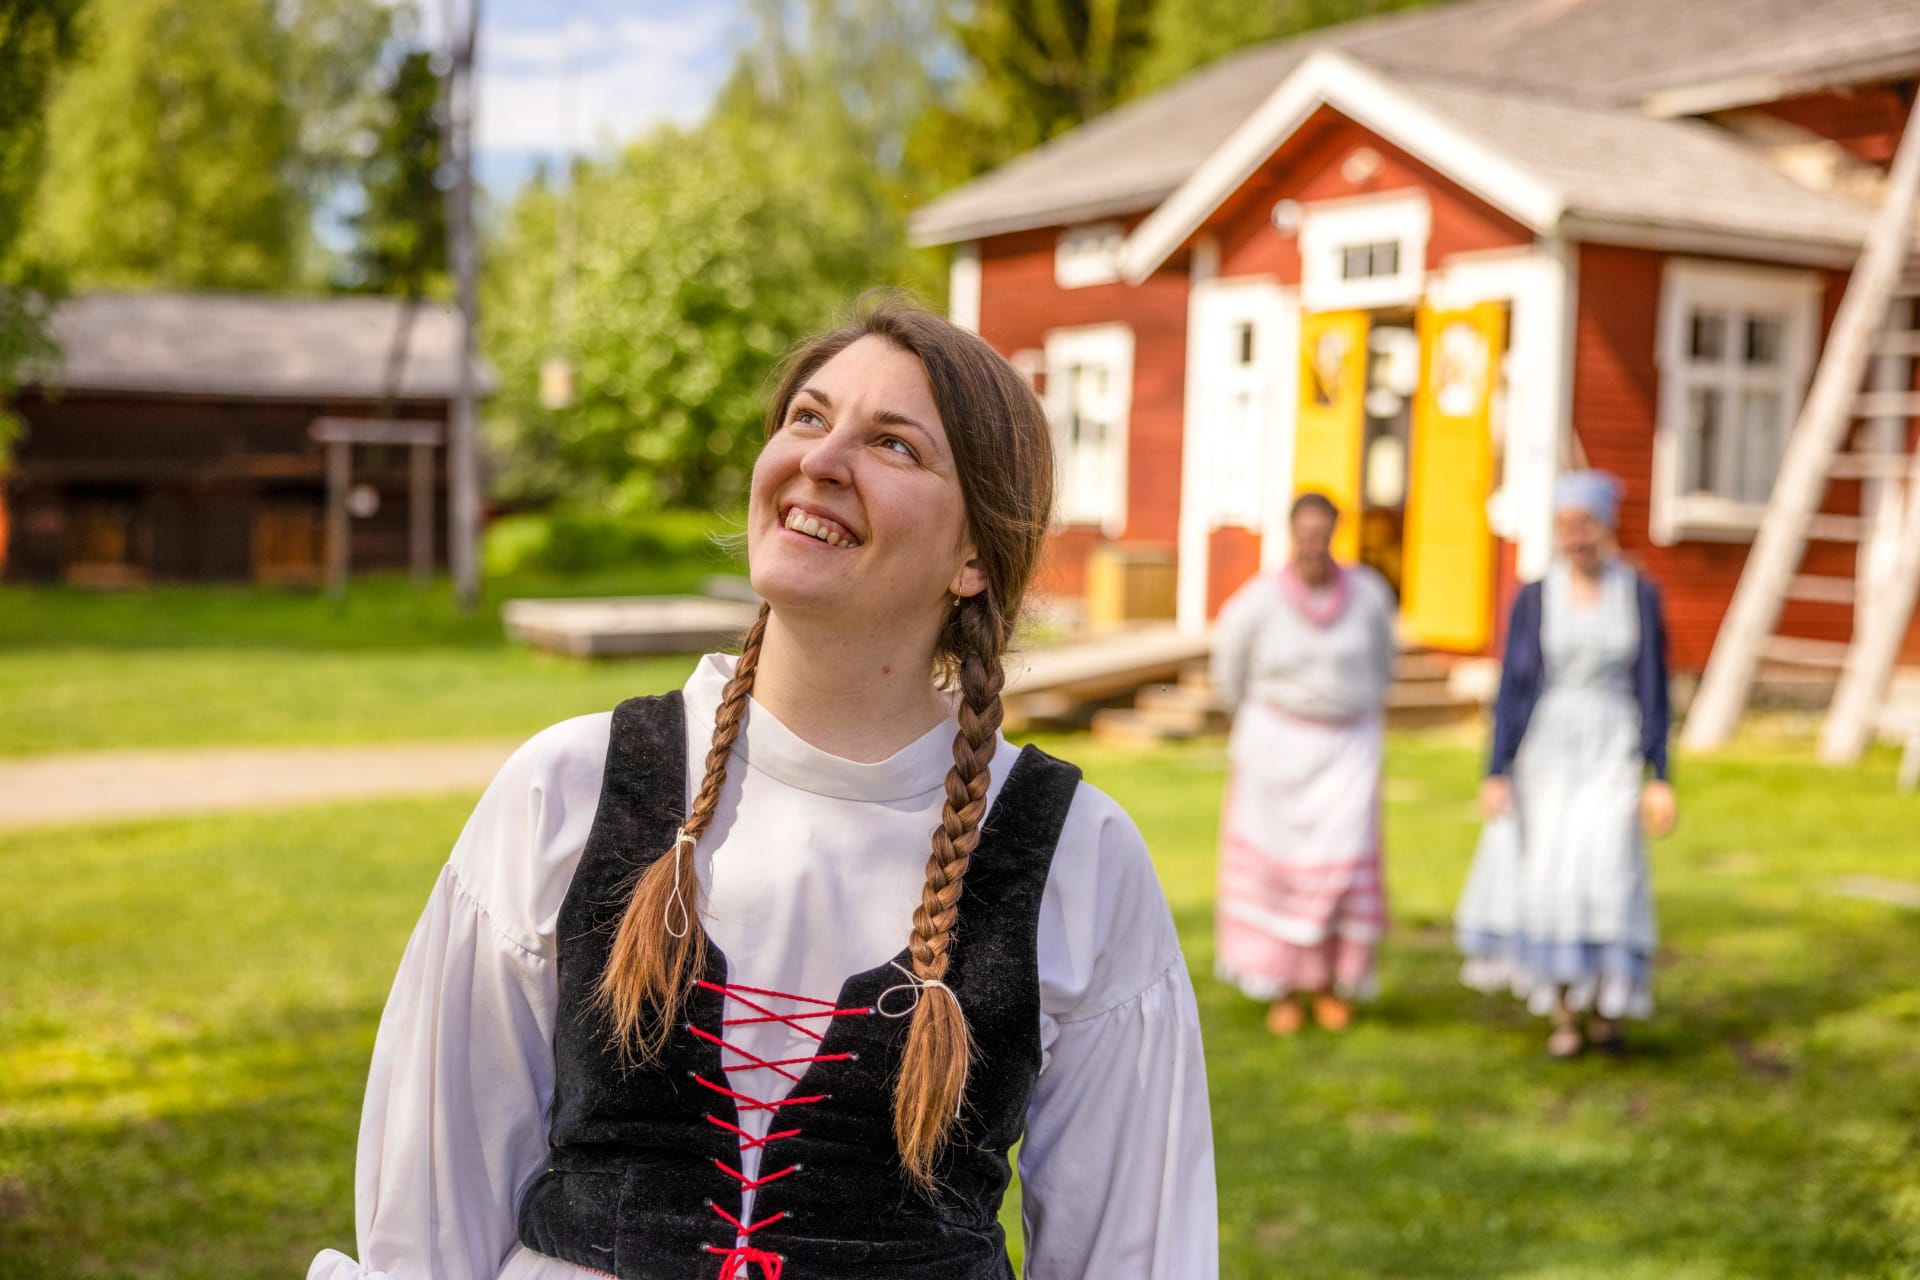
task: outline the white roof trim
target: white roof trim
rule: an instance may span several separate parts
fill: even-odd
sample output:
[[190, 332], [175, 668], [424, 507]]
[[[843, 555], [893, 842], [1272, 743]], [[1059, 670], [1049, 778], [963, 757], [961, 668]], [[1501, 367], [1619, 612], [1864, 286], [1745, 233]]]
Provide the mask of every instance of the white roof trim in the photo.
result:
[[1759, 262], [1810, 266], [1848, 270], [1858, 262], [1860, 249], [1845, 245], [1721, 231], [1710, 228], [1687, 229], [1634, 222], [1577, 216], [1566, 219], [1562, 230], [1572, 240], [1674, 253], [1708, 254]]
[[1542, 235], [1552, 232], [1565, 208], [1563, 195], [1352, 59], [1331, 49], [1312, 53], [1134, 232], [1122, 251], [1121, 270], [1128, 283], [1139, 284], [1156, 269], [1322, 105], [1329, 106], [1425, 162]]

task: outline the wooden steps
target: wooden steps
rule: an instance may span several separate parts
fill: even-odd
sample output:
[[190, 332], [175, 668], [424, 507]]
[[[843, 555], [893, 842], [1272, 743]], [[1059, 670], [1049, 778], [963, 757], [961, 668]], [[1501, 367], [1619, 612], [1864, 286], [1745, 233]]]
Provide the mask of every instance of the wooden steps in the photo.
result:
[[[1204, 661], [1184, 665], [1176, 682], [1151, 685], [1140, 690], [1131, 706], [1105, 708], [1095, 712], [1089, 725], [1096, 740], [1115, 746], [1146, 747], [1227, 731], [1230, 719], [1213, 694]], [[1418, 728], [1457, 723], [1481, 713], [1480, 704], [1451, 690], [1451, 659], [1422, 651], [1402, 652], [1396, 664], [1396, 678], [1388, 693], [1387, 720], [1392, 728]]]

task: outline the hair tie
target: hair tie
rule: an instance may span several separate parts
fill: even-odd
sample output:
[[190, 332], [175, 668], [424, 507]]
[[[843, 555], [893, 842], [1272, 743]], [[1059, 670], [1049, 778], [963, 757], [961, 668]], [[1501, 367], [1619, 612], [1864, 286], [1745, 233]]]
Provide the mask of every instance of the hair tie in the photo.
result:
[[[676, 939], [685, 938], [690, 931], [691, 917], [681, 888], [680, 861], [682, 847], [695, 845], [695, 837], [686, 832], [684, 825], [677, 833], [674, 844], [674, 867], [672, 892], [663, 911], [663, 924], [668, 934]], [[678, 928], [675, 921], [676, 910], [678, 914]]]
[[[939, 979], [922, 977], [896, 962], [889, 963], [907, 977], [908, 981], [886, 989], [876, 999], [873, 1006], [875, 1012], [890, 1018], [900, 1018], [912, 1013], [917, 1009], [923, 992], [930, 989], [945, 991], [959, 1009], [958, 996], [946, 983]], [[905, 990], [913, 992], [913, 1001], [904, 1009], [896, 1012], [888, 1010], [885, 1006], [886, 999], [894, 992]], [[954, 1118], [958, 1120], [962, 1118], [964, 1104], [964, 1090], [955, 1103]]]
[[[894, 1018], [906, 1017], [917, 1009], [923, 991], [935, 988], [945, 991], [958, 1005], [958, 997], [949, 986], [939, 979], [921, 977], [896, 961], [889, 964], [907, 977], [907, 982], [887, 988], [874, 1001], [874, 1010], [883, 1016]], [[885, 1007], [886, 1000], [895, 993], [903, 990], [912, 991], [912, 1002], [903, 1009], [892, 1011]]]

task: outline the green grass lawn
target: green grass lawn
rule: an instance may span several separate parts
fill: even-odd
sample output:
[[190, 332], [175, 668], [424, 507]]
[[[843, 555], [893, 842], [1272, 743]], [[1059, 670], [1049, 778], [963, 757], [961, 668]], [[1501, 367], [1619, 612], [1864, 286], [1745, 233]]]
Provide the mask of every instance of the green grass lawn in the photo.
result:
[[692, 659], [588, 662], [535, 653], [505, 641], [499, 622], [499, 604], [517, 596], [579, 596], [692, 592], [706, 575], [738, 570], [722, 552], [696, 547], [617, 571], [554, 577], [522, 575], [489, 580], [479, 609], [460, 612], [444, 580], [416, 593], [403, 577], [375, 575], [357, 579], [340, 603], [317, 593], [242, 586], [175, 586], [120, 593], [11, 586], [0, 589], [0, 757], [92, 749], [282, 743], [328, 743], [525, 735], [564, 716], [607, 708], [631, 693], [679, 683]]
[[[1261, 1010], [1209, 979], [1212, 845], [1222, 772], [1217, 742], [1138, 755], [1051, 741], [1130, 807], [1155, 849], [1195, 975], [1208, 1040], [1227, 1277], [1811, 1277], [1920, 1275], [1920, 913], [1829, 892], [1843, 875], [1915, 876], [1915, 802], [1893, 792], [1888, 758], [1848, 773], [1818, 770], [1785, 749], [1684, 766], [1682, 830], [1656, 854], [1667, 949], [1656, 992], [1662, 1008], [1625, 1061], [1546, 1062], [1538, 1022], [1455, 986], [1446, 922], [1476, 831], [1470, 805], [1477, 755], [1459, 742], [1399, 735], [1390, 752], [1390, 878], [1398, 925], [1383, 961], [1385, 994], [1348, 1035], [1275, 1042], [1261, 1030]], [[0, 1274], [12, 1279], [91, 1276], [260, 1278], [300, 1275], [315, 1248], [350, 1245], [353, 1133], [375, 1023], [408, 930], [472, 798], [450, 797], [0, 836], [7, 895], [0, 927]]]

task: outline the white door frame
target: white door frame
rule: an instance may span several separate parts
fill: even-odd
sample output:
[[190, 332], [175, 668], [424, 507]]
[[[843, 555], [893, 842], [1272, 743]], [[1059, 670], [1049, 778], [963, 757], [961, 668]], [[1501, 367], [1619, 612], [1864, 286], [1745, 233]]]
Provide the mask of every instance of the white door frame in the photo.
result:
[[[1249, 527], [1261, 535], [1263, 565], [1284, 552], [1286, 502], [1291, 489], [1295, 392], [1298, 368], [1298, 290], [1282, 286], [1270, 276], [1222, 280], [1197, 274], [1190, 295], [1183, 449], [1177, 616], [1182, 631], [1199, 632], [1206, 630], [1211, 533], [1229, 525]], [[1244, 391], [1247, 375], [1238, 366], [1237, 331], [1242, 324], [1253, 325], [1253, 351], [1258, 383], [1255, 395], [1258, 459], [1249, 461], [1259, 469], [1257, 523], [1247, 526], [1244, 512], [1233, 512], [1216, 476], [1222, 449], [1242, 447], [1243, 442], [1228, 441], [1226, 397]]]

